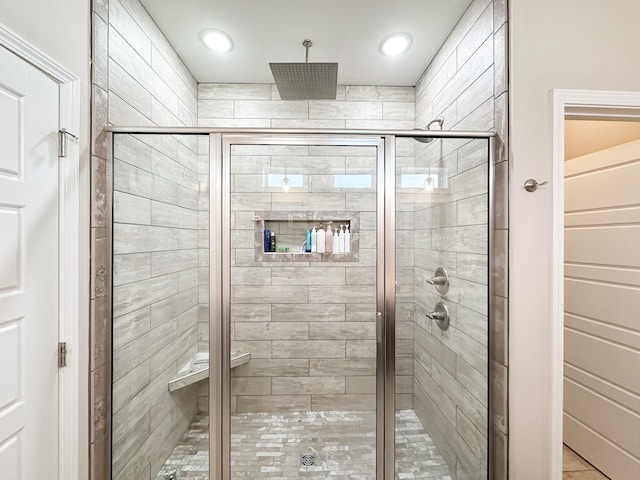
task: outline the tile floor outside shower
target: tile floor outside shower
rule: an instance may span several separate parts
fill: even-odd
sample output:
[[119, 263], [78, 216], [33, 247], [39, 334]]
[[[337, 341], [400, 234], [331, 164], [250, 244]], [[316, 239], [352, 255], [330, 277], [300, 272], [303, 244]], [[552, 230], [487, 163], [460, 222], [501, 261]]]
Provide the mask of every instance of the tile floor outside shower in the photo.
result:
[[[326, 411], [304, 411], [280, 413], [243, 413], [232, 415], [231, 465], [233, 479], [324, 480], [371, 480], [375, 478], [375, 412]], [[396, 411], [396, 479], [416, 479], [451, 480], [447, 465], [412, 409]], [[166, 480], [171, 472], [176, 470], [176, 480], [209, 480], [208, 469], [208, 416], [198, 415], [185, 433], [157, 476], [155, 480]], [[302, 453], [313, 453], [317, 456], [315, 466], [303, 467], [300, 463]]]
[[609, 480], [606, 476], [600, 472], [587, 461], [565, 445], [563, 445], [563, 480]]

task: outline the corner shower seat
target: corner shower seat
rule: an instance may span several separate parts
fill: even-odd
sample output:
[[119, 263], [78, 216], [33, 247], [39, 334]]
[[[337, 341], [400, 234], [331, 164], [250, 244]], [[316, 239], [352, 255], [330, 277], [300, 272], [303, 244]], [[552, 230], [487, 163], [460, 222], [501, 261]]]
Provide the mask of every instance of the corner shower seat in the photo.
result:
[[[168, 387], [169, 393], [186, 387], [202, 380], [209, 378], [209, 352], [198, 352], [192, 357], [178, 373], [176, 377], [168, 382]], [[251, 354], [247, 352], [231, 352], [231, 369], [247, 363], [251, 360]]]

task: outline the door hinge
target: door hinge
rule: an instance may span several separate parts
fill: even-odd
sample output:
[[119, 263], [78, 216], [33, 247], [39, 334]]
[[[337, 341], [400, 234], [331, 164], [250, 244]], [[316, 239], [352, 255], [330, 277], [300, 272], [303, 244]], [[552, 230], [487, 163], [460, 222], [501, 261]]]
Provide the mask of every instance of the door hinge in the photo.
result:
[[66, 128], [59, 129], [59, 157], [64, 158], [67, 156], [67, 147], [68, 137], [72, 137], [73, 139], [78, 140], [78, 136], [75, 135], [66, 130]]
[[58, 347], [58, 368], [62, 368], [67, 366], [67, 349], [66, 342], [59, 342]]

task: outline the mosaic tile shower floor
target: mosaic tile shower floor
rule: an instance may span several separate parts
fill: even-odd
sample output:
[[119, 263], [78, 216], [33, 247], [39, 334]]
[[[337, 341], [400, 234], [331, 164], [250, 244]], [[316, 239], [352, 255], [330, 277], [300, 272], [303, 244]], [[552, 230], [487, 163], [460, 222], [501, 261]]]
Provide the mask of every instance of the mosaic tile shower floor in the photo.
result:
[[[369, 412], [322, 411], [270, 413], [249, 413], [235, 414], [232, 418], [232, 479], [313, 480], [373, 480], [375, 476], [375, 413]], [[450, 480], [448, 467], [412, 409], [396, 411], [396, 480], [417, 479]], [[196, 417], [155, 479], [165, 480], [171, 471], [176, 470], [176, 480], [208, 480], [208, 417], [200, 415]], [[308, 452], [316, 453], [316, 465], [311, 467], [300, 466], [300, 454]]]

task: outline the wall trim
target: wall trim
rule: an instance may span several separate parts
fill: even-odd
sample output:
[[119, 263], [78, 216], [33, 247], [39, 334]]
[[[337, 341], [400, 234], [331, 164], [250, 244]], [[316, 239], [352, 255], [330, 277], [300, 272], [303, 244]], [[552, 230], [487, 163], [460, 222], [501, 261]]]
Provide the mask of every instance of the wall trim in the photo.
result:
[[549, 405], [549, 416], [551, 439], [549, 446], [550, 470], [550, 480], [562, 480], [563, 409], [564, 320], [564, 152], [565, 118], [594, 118], [616, 120], [628, 120], [631, 116], [637, 118], [640, 114], [640, 92], [595, 91], [585, 90], [553, 89], [551, 93], [552, 131], [552, 209], [551, 290], [551, 325], [549, 343], [551, 347], [551, 371], [549, 377], [549, 386], [551, 394], [551, 401]]
[[[79, 141], [69, 139], [67, 157], [59, 159], [59, 309], [59, 340], [68, 343], [67, 367], [59, 370], [59, 462], [57, 478], [68, 480], [77, 480], [81, 479], [80, 464], [86, 464], [87, 448], [82, 449], [80, 427], [84, 422], [80, 419], [88, 414], [88, 406], [81, 404], [81, 381], [80, 364], [88, 358], [88, 346], [86, 341], [81, 342], [80, 307], [89, 290], [81, 284], [81, 277], [86, 270], [88, 259], [81, 259], [80, 174], [80, 156]], [[65, 128], [76, 135], [80, 135], [80, 91], [81, 83], [79, 78], [53, 59], [18, 35], [0, 24], [0, 45], [39, 69], [59, 84], [59, 128]]]

